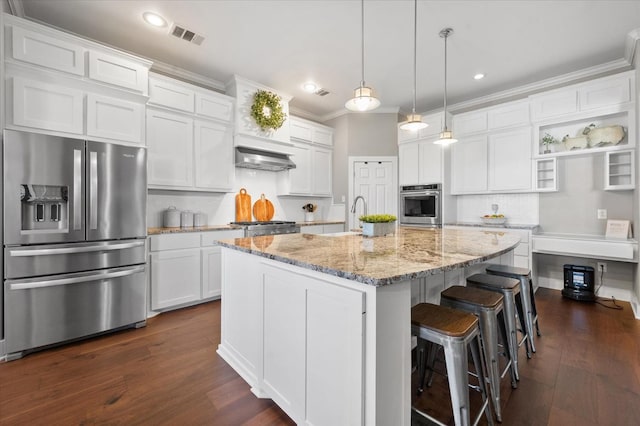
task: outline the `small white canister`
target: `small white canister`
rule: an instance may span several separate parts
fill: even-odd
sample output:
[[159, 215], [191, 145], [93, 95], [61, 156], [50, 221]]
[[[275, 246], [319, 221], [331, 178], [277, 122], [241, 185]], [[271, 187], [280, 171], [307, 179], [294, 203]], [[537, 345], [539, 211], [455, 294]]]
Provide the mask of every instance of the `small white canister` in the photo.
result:
[[180, 226], [183, 228], [190, 228], [194, 226], [194, 215], [192, 211], [186, 210], [187, 211], [182, 211], [180, 217], [181, 218], [180, 222]]
[[193, 222], [193, 226], [196, 227], [202, 227], [206, 226], [208, 221], [207, 214], [202, 212], [196, 212], [194, 215]]
[[163, 227], [180, 227], [181, 223], [181, 215], [179, 210], [174, 206], [169, 206], [163, 213]]

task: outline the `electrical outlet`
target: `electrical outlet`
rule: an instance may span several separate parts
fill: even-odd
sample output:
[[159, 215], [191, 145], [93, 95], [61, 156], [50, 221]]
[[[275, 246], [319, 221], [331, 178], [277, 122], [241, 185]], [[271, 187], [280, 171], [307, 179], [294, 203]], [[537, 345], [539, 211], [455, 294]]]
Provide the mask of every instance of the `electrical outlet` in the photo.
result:
[[606, 274], [607, 270], [607, 263], [602, 262], [598, 262], [597, 265], [597, 266], [598, 273], [605, 272]]
[[346, 200], [346, 198], [343, 194], [341, 197], [341, 202], [343, 202], [343, 204]]
[[597, 219], [607, 219], [607, 210], [605, 209], [597, 209]]

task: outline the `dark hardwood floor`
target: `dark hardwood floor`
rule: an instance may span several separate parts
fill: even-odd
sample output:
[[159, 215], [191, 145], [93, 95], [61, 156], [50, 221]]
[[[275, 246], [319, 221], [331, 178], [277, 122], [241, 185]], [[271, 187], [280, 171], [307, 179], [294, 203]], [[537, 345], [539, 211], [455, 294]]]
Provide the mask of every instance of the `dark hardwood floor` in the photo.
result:
[[[120, 332], [29, 355], [20, 360], [0, 364], [0, 425], [146, 424], [161, 425], [290, 425], [292, 421], [269, 400], [258, 399], [249, 390], [249, 386], [215, 353], [220, 337], [220, 301], [163, 314], [149, 320], [146, 328]], [[511, 390], [508, 380], [502, 380], [503, 425], [636, 425], [640, 416], [640, 321], [635, 320], [628, 303], [617, 302], [625, 308], [619, 312], [596, 304], [583, 303], [562, 299], [558, 291], [540, 289], [536, 296], [543, 336], [536, 341], [537, 353], [528, 361], [522, 348], [519, 389]], [[440, 419], [453, 423], [446, 409], [448, 398], [445, 379], [437, 376], [434, 385], [416, 404], [427, 407], [438, 407]]]

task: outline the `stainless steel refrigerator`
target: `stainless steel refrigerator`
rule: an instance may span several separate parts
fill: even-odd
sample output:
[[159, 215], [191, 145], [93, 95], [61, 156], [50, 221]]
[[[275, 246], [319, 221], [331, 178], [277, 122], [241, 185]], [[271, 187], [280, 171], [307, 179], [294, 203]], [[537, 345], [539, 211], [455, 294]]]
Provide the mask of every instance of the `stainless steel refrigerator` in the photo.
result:
[[4, 336], [8, 360], [19, 358], [24, 352], [122, 327], [145, 325], [146, 315], [146, 149], [8, 130], [4, 130], [3, 147]]

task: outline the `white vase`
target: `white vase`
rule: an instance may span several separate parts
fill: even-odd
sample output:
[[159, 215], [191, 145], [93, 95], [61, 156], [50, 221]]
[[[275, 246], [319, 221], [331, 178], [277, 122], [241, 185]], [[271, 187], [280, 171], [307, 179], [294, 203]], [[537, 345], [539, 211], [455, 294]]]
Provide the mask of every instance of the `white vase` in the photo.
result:
[[382, 236], [389, 234], [395, 234], [396, 230], [396, 222], [376, 223], [363, 223], [363, 236], [371, 237]]
[[314, 213], [312, 212], [305, 212], [304, 217], [304, 221], [307, 222], [311, 222], [315, 221]]

